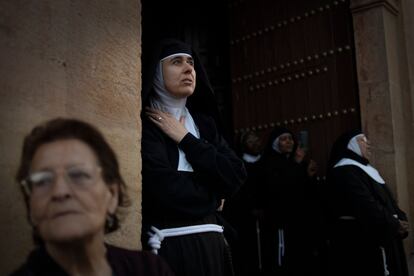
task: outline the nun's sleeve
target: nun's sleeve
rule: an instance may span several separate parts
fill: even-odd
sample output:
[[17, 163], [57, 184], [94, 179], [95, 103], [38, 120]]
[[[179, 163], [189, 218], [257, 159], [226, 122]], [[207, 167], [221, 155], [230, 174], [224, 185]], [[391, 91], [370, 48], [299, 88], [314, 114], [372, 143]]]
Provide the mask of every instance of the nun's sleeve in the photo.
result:
[[173, 144], [168, 144], [163, 134], [154, 126], [148, 126], [143, 128], [142, 147], [142, 157], [143, 197], [147, 203], [157, 209], [159, 208], [169, 214], [179, 214], [182, 216], [199, 216], [205, 214], [205, 211], [211, 203], [211, 192], [208, 187], [199, 184], [193, 173], [178, 171], [169, 158], [168, 153], [168, 147], [172, 146], [177, 147]]
[[187, 134], [178, 145], [186, 155], [187, 160], [192, 166], [195, 171], [203, 177], [204, 176], [212, 179], [210, 184], [223, 195], [221, 196], [227, 197], [235, 193], [241, 185], [245, 182], [247, 175], [243, 162], [234, 152], [229, 146], [225, 140], [218, 132], [214, 125], [211, 121], [209, 125], [210, 132], [208, 136], [197, 138], [190, 133]]

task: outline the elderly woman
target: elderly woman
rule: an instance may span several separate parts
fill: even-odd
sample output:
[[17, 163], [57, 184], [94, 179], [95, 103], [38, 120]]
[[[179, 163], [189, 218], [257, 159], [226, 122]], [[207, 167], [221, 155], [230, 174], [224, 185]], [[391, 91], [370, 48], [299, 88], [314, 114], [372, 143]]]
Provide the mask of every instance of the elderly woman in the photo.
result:
[[17, 179], [21, 184], [36, 244], [36, 248], [29, 256], [26, 262], [12, 275], [106, 275], [110, 276], [133, 275], [172, 275], [167, 265], [158, 257], [152, 254], [118, 248], [104, 243], [104, 234], [118, 229], [118, 206], [125, 206], [125, 183], [119, 171], [118, 163], [114, 152], [99, 131], [89, 124], [76, 120], [58, 118], [36, 127], [32, 131], [25, 139]]
[[330, 275], [339, 275], [402, 276], [408, 275], [406, 261], [402, 241], [408, 234], [408, 227], [407, 218], [404, 212], [400, 210], [385, 182], [378, 171], [369, 163], [370, 151], [370, 144], [365, 135], [360, 130], [348, 132], [339, 137], [333, 146], [331, 153], [327, 192], [328, 211], [330, 224], [331, 266]]
[[143, 245], [147, 242], [152, 249], [164, 257], [177, 275], [201, 275], [231, 275], [232, 268], [228, 260], [228, 254], [223, 234], [223, 229], [219, 223], [216, 213], [222, 199], [231, 196], [243, 182], [246, 174], [243, 163], [229, 147], [221, 134], [217, 119], [218, 115], [213, 93], [206, 74], [197, 56], [190, 46], [175, 40], [164, 40], [156, 51], [144, 74], [142, 97], [146, 112], [143, 117], [142, 152], [143, 168], [143, 225], [150, 236], [143, 236]]

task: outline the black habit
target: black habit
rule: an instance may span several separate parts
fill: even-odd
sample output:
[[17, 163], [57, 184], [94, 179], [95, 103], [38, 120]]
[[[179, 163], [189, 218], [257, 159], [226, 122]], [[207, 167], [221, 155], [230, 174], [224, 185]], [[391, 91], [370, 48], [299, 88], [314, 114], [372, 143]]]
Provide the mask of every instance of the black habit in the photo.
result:
[[[385, 268], [390, 272], [389, 276], [408, 276], [406, 261], [402, 241], [403, 236], [399, 234], [399, 219], [407, 220], [406, 215], [399, 209], [390, 192], [385, 185], [376, 182], [359, 167], [351, 165], [334, 168], [329, 178], [330, 191], [329, 195], [331, 218], [330, 236], [331, 252], [331, 272], [337, 275], [358, 275], [383, 276]], [[394, 215], [398, 216], [397, 220]]]
[[263, 186], [262, 181], [261, 161], [255, 162], [244, 162], [247, 173], [247, 179], [245, 183], [234, 196], [225, 202], [223, 213], [225, 218], [234, 229], [233, 235], [228, 239], [232, 249], [233, 261], [235, 269], [236, 275], [243, 276], [260, 275], [262, 258], [260, 234], [262, 211], [261, 203], [259, 197], [260, 190]]
[[[331, 167], [328, 177], [326, 193], [327, 209], [329, 220], [330, 258], [329, 262], [331, 275], [380, 276], [408, 276], [406, 260], [402, 240], [409, 234], [401, 230], [399, 220], [407, 221], [406, 215], [398, 206], [386, 184], [379, 183], [360, 167], [350, 164], [335, 167], [334, 163], [343, 157], [353, 160], [363, 165], [368, 165], [368, 160], [345, 148], [347, 143], [358, 132], [353, 132], [342, 136], [334, 146]], [[342, 155], [339, 148], [342, 142]]]
[[[319, 244], [321, 218], [317, 193], [316, 179], [308, 177], [307, 170], [307, 162], [298, 163], [293, 159], [297, 144], [292, 132], [284, 128], [276, 128], [271, 135], [263, 157], [264, 175], [264, 182], [265, 186], [263, 190], [264, 214], [264, 269], [267, 275], [286, 275], [297, 276], [320, 275], [318, 269], [317, 249]], [[271, 146], [274, 140], [283, 133], [288, 133], [292, 135], [295, 145], [293, 151], [289, 156], [275, 151]]]
[[[191, 52], [194, 62], [197, 79], [195, 91], [187, 100], [187, 107], [200, 134], [200, 139], [188, 133], [178, 145], [166, 135], [146, 117], [142, 117], [142, 180], [143, 184], [142, 197], [143, 231], [142, 243], [145, 248], [148, 238], [147, 234], [151, 226], [161, 229], [204, 224], [219, 224], [217, 212], [221, 199], [227, 198], [234, 194], [244, 181], [246, 173], [242, 162], [230, 148], [221, 134], [217, 110], [212, 89], [199, 59], [195, 53]], [[157, 252], [163, 256], [178, 276], [210, 276], [231, 275], [232, 269], [229, 253], [222, 233], [214, 232], [209, 232], [165, 238], [162, 242], [161, 249]], [[177, 170], [179, 158], [178, 148], [184, 152], [187, 160], [193, 168], [193, 172]], [[143, 92], [143, 101], [146, 106], [150, 95], [155, 92], [151, 89], [152, 78], [148, 76], [150, 82], [144, 83]], [[184, 45], [174, 40], [167, 40], [161, 44], [160, 50], [173, 45], [174, 51]], [[155, 63], [159, 62], [159, 55], [155, 54]], [[152, 64], [149, 68], [156, 67]]]

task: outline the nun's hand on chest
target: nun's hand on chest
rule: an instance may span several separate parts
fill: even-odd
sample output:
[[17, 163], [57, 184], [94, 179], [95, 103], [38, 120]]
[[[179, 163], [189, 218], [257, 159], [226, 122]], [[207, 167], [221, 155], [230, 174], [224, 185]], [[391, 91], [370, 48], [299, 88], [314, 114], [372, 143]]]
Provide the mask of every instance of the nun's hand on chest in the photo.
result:
[[184, 116], [179, 121], [172, 116], [171, 114], [147, 107], [145, 112], [149, 119], [158, 127], [168, 136], [174, 141], [178, 144], [184, 137], [188, 132], [184, 125]]

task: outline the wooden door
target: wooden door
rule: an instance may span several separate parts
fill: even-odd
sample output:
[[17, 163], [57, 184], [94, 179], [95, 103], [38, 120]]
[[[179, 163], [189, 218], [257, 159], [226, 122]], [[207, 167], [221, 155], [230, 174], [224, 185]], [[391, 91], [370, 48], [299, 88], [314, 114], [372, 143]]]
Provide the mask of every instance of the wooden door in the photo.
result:
[[340, 133], [348, 129], [360, 127], [360, 119], [356, 75], [352, 20], [348, 0], [240, 0], [230, 2], [230, 44], [232, 88], [233, 122], [236, 135], [251, 130], [258, 131], [264, 138], [274, 126], [284, 126], [295, 132], [307, 131], [309, 138], [309, 156], [318, 162], [320, 169], [320, 176], [324, 177], [326, 165], [331, 145]]

